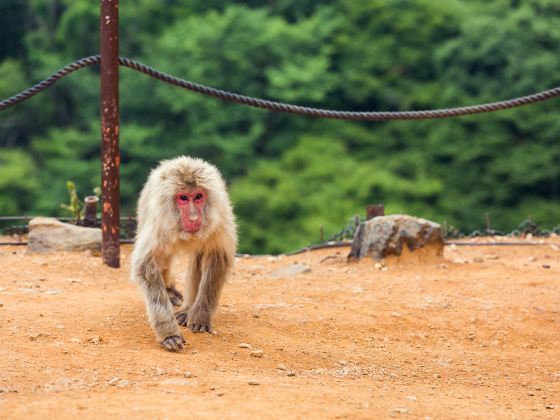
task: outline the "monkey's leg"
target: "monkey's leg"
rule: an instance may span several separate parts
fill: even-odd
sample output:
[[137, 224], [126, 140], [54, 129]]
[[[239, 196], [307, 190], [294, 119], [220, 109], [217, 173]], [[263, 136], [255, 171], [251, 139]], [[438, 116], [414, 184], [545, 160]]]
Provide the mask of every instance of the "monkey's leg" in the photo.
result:
[[162, 274], [157, 264], [152, 257], [142, 267], [140, 271], [140, 283], [144, 295], [149, 322], [152, 326], [155, 332], [157, 339], [166, 350], [176, 351], [184, 347], [185, 341], [181, 333], [172, 311], [172, 307], [165, 286]]
[[202, 262], [202, 275], [195, 302], [188, 312], [188, 327], [194, 332], [211, 332], [212, 328], [211, 323], [212, 316], [217, 306], [221, 292], [230, 264], [226, 255], [219, 251], [214, 251], [204, 255]]
[[189, 259], [188, 269], [186, 279], [183, 303], [179, 311], [175, 315], [179, 324], [186, 327], [188, 318], [188, 311], [193, 304], [196, 298], [201, 278], [201, 269], [202, 253], [197, 255], [192, 255]]

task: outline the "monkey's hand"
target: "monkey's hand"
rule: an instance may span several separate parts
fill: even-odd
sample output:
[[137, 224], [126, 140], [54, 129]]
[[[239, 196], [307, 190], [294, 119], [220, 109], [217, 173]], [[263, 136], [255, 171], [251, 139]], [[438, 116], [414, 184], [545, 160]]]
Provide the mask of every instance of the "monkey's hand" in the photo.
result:
[[179, 335], [176, 335], [165, 338], [161, 343], [162, 347], [169, 351], [178, 351], [183, 348], [186, 342], [185, 340], [179, 332]]
[[172, 285], [168, 287], [167, 286], [166, 290], [168, 294], [170, 302], [171, 302], [173, 306], [180, 306], [182, 302], [183, 298], [182, 294], [178, 291], [174, 285]]
[[186, 326], [193, 332], [212, 332], [211, 320], [211, 316], [208, 310], [207, 310], [194, 307], [189, 310], [182, 310], [175, 314], [177, 320], [179, 325]]

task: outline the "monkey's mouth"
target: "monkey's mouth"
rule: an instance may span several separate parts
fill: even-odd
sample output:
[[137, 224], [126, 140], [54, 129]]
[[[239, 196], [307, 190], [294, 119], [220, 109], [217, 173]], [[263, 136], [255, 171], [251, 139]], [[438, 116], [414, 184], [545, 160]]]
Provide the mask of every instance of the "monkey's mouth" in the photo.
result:
[[197, 233], [202, 227], [202, 222], [198, 221], [193, 222], [189, 220], [183, 220], [182, 223], [183, 230], [191, 234]]

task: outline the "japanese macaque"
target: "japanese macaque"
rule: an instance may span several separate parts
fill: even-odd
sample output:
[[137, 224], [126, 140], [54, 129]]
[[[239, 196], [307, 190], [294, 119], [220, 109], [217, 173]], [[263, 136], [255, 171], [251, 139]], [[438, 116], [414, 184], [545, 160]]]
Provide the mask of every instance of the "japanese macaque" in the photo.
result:
[[[194, 332], [211, 332], [211, 320], [218, 303], [222, 287], [232, 269], [236, 251], [237, 241], [235, 221], [225, 184], [218, 170], [212, 165], [200, 159], [181, 156], [174, 159], [162, 161], [151, 173], [141, 193], [138, 204], [138, 225], [136, 239], [131, 259], [131, 277], [139, 286], [144, 296], [149, 321], [155, 332], [156, 338], [166, 350], [177, 351], [186, 345], [178, 325], [187, 326]], [[184, 252], [188, 255], [187, 277], [183, 296], [175, 287], [169, 273], [172, 258]], [[173, 305], [180, 307], [177, 313], [173, 314]]]

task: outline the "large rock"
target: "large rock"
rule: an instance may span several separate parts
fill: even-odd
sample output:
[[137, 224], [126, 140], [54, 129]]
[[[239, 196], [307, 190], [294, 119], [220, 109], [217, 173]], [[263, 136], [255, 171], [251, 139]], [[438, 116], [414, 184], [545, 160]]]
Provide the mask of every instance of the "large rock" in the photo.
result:
[[81, 227], [61, 222], [54, 218], [38, 217], [33, 219], [29, 223], [29, 236], [28, 251], [33, 252], [77, 251], [82, 250], [101, 250], [101, 229], [97, 228], [89, 228]]
[[353, 240], [350, 258], [361, 258], [368, 255], [378, 260], [390, 255], [401, 255], [405, 245], [412, 251], [421, 248], [427, 247], [437, 256], [443, 255], [444, 242], [440, 225], [430, 221], [405, 215], [393, 215], [376, 217], [360, 225], [357, 230]]

